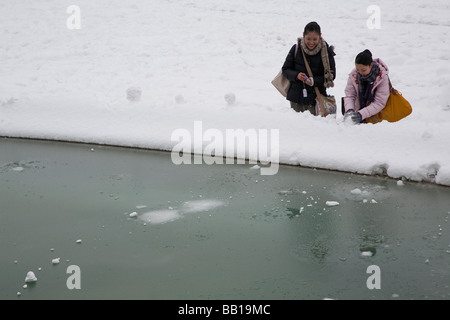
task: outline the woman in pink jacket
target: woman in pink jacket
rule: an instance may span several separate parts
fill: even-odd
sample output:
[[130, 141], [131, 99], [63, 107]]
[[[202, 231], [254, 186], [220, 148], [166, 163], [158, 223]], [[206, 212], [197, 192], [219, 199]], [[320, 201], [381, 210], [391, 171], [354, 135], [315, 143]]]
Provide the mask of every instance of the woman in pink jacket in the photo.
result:
[[365, 50], [357, 55], [355, 61], [355, 69], [350, 73], [345, 91], [344, 104], [345, 111], [344, 120], [356, 124], [363, 123], [365, 119], [377, 114], [385, 107], [390, 94], [390, 89], [388, 73], [388, 68], [381, 59], [372, 59], [372, 55], [369, 50]]

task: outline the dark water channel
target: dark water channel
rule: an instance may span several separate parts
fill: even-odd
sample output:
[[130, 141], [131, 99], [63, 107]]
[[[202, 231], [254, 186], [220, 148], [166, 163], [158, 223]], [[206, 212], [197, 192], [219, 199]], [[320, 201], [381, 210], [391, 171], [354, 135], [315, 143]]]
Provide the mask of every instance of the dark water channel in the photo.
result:
[[[284, 299], [449, 299], [450, 233], [450, 188], [406, 182], [400, 186], [396, 180], [283, 166], [275, 176], [263, 176], [250, 165], [173, 165], [169, 153], [121, 148], [50, 142], [0, 139], [0, 299]], [[28, 271], [33, 271], [38, 281], [25, 283]]]

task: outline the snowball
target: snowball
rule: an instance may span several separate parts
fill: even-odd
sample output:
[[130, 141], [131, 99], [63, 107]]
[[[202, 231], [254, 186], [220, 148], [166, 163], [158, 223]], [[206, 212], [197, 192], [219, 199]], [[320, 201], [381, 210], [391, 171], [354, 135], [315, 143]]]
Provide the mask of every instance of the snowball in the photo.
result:
[[374, 254], [370, 251], [365, 251], [361, 252], [362, 257], [363, 256], [370, 257]]
[[77, 242], [78, 244], [82, 242], [82, 241], [83, 240], [80, 239], [76, 240], [76, 244]]
[[338, 206], [339, 204], [339, 202], [335, 201], [326, 201], [326, 205], [329, 206]]
[[346, 118], [344, 117], [343, 121], [344, 125], [349, 126], [354, 126], [355, 124], [351, 118], [352, 117], [346, 117]]
[[357, 194], [358, 195], [362, 193], [361, 189], [357, 188], [356, 188], [352, 190], [351, 191], [352, 194]]
[[37, 281], [37, 278], [34, 273], [35, 272], [29, 271], [26, 276], [25, 281], [26, 283], [35, 282]]
[[141, 93], [141, 89], [136, 87], [131, 87], [127, 89], [127, 99], [131, 102], [135, 102], [140, 101], [142, 92]]
[[397, 181], [397, 185], [400, 186], [404, 186], [404, 182], [402, 180], [398, 180], [400, 181]]
[[21, 172], [25, 169], [22, 167], [15, 167], [11, 170], [17, 172]]
[[176, 96], [175, 95], [175, 99], [176, 103], [181, 104], [185, 102], [185, 100], [183, 95], [180, 94]]
[[137, 217], [138, 215], [138, 213], [137, 212], [133, 212], [129, 214], [129, 217]]
[[11, 105], [15, 103], [15, 102], [19, 100], [15, 98], [6, 98], [8, 99], [4, 99], [0, 101], [0, 105]]
[[56, 259], [52, 259], [52, 264], [59, 264], [60, 262], [60, 258], [54, 258]]
[[228, 105], [234, 105], [236, 101], [236, 97], [234, 93], [229, 93], [225, 94], [224, 98]]

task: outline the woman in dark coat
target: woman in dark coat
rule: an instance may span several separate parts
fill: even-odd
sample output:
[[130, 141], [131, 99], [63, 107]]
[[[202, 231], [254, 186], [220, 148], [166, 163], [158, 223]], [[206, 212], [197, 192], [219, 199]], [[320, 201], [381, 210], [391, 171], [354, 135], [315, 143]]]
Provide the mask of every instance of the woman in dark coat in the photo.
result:
[[[298, 39], [298, 43], [292, 47], [288, 55], [282, 68], [283, 74], [291, 83], [287, 96], [287, 100], [289, 100], [293, 109], [298, 112], [303, 112], [308, 110], [314, 115], [316, 115], [315, 105], [316, 94], [314, 88], [315, 85], [323, 95], [327, 95], [326, 89], [334, 86], [333, 80], [335, 79], [336, 73], [334, 48], [328, 45], [322, 37], [320, 26], [315, 22], [310, 22], [305, 27], [303, 37]], [[309, 77], [301, 49], [305, 54], [306, 58], [313, 74], [313, 78]]]

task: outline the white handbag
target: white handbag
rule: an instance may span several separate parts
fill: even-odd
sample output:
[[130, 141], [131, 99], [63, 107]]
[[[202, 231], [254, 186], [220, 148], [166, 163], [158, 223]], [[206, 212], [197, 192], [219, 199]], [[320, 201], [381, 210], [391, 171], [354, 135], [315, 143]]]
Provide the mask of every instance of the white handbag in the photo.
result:
[[[271, 82], [278, 91], [285, 97], [287, 97], [287, 94], [289, 90], [291, 83], [283, 74], [281, 69], [278, 74], [276, 76]], [[294, 60], [296, 56], [298, 49], [298, 43], [297, 43], [295, 51]]]

